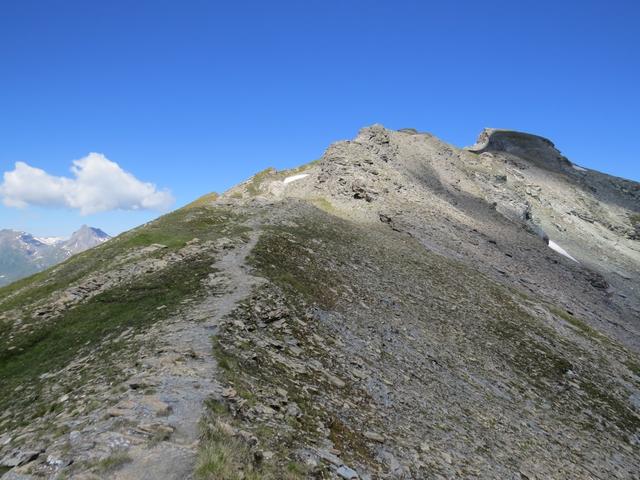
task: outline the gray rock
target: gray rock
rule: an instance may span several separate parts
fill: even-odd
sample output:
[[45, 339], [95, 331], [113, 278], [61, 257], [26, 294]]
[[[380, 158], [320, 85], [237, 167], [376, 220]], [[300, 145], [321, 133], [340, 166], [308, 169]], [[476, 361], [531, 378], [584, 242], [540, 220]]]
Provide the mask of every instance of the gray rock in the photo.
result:
[[383, 443], [385, 440], [383, 436], [378, 433], [370, 431], [364, 432], [364, 436], [368, 439], [376, 442]]
[[14, 471], [9, 471], [0, 477], [3, 480], [36, 480], [38, 477], [31, 475], [22, 473], [18, 473]]
[[19, 466], [24, 465], [38, 458], [41, 452], [33, 450], [16, 450], [5, 456], [0, 460], [0, 466], [10, 468], [18, 467]]
[[337, 475], [344, 479], [350, 480], [354, 479], [358, 479], [359, 477], [356, 471], [344, 465], [341, 465], [336, 471]]

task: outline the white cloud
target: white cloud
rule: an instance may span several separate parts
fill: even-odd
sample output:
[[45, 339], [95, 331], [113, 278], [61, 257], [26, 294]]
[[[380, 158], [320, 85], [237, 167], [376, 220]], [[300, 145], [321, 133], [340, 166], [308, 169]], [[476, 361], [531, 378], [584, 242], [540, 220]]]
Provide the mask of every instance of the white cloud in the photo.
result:
[[140, 181], [130, 173], [125, 171], [116, 163], [97, 153], [91, 153], [84, 158], [74, 161], [71, 170], [75, 178], [52, 176], [43, 170], [32, 167], [23, 162], [16, 162], [14, 170], [5, 172], [3, 182], [0, 186], [0, 195], [5, 206], [22, 208], [30, 205], [49, 207], [61, 207], [77, 209], [84, 215], [118, 209], [127, 210], [138, 210], [145, 209], [160, 210], [168, 208], [175, 200], [167, 190], [159, 191], [154, 184]]

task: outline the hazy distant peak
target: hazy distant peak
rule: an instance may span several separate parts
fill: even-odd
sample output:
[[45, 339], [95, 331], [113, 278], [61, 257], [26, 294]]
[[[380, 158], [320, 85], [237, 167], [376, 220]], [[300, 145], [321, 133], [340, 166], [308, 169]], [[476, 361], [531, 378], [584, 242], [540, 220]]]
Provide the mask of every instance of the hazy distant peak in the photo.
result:
[[66, 259], [70, 256], [88, 249], [100, 244], [112, 238], [99, 228], [84, 225], [67, 239], [60, 237], [38, 237], [26, 232], [7, 229], [0, 230], [0, 286], [45, 269]]
[[80, 229], [73, 233], [69, 239], [63, 242], [61, 246], [63, 248], [71, 253], [77, 253], [93, 247], [111, 238], [110, 236], [100, 229], [86, 225], [82, 225]]

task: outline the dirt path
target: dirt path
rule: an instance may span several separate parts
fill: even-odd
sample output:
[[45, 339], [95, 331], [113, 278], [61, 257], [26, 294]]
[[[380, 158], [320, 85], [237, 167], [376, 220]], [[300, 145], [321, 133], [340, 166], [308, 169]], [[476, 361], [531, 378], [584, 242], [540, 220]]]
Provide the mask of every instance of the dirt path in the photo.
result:
[[144, 375], [136, 379], [140, 384], [151, 386], [156, 392], [151, 396], [139, 394], [133, 389], [131, 397], [123, 404], [134, 407], [130, 411], [142, 410], [155, 412], [155, 418], [150, 423], [160, 425], [155, 427], [158, 438], [173, 429], [168, 439], [152, 446], [148, 442], [133, 446], [127, 451], [131, 461], [123, 465], [111, 478], [126, 480], [187, 479], [192, 478], [197, 455], [198, 433], [198, 422], [202, 414], [204, 401], [211, 396], [220, 397], [223, 388], [217, 381], [217, 366], [212, 354], [211, 336], [215, 334], [218, 324], [234, 307], [237, 303], [246, 297], [261, 280], [248, 274], [245, 259], [257, 242], [259, 234], [253, 231], [248, 242], [226, 250], [214, 265], [216, 272], [210, 278], [211, 283], [219, 293], [208, 297], [186, 312], [183, 318], [162, 325], [155, 334], [159, 340], [158, 357], [145, 359], [149, 367]]

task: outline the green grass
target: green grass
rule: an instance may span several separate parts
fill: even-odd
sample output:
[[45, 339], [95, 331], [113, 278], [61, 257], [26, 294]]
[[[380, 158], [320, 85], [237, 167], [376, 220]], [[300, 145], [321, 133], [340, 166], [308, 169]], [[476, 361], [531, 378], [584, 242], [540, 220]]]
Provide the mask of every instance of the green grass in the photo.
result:
[[556, 307], [550, 307], [551, 312], [564, 320], [572, 326], [586, 338], [603, 342], [611, 343], [611, 340], [605, 335], [601, 333], [587, 324], [582, 320]]
[[132, 458], [125, 452], [115, 452], [110, 455], [97, 463], [94, 468], [96, 472], [104, 474], [112, 472], [116, 470], [126, 464], [132, 461]]
[[[320, 221], [316, 223], [304, 223], [294, 230], [287, 227], [272, 227], [266, 230], [248, 260], [265, 276], [290, 293], [293, 298], [301, 293], [308, 302], [317, 303], [326, 308], [334, 307], [337, 297], [333, 290], [349, 281], [340, 272], [327, 269], [319, 251], [312, 254], [306, 250], [316, 240], [330, 238], [333, 244], [352, 245], [358, 238], [344, 226], [344, 222], [332, 216], [332, 221]], [[323, 217], [327, 214], [322, 212]]]
[[185, 206], [185, 209], [190, 209], [208, 206], [213, 202], [219, 198], [219, 194], [215, 192], [211, 192], [202, 196], [198, 198], [194, 201]]
[[93, 272], [108, 268], [116, 257], [124, 252], [154, 244], [163, 244], [170, 250], [176, 250], [184, 246], [186, 242], [196, 237], [204, 240], [221, 236], [235, 236], [247, 229], [239, 225], [243, 218], [226, 209], [197, 206], [192, 204], [119, 236], [97, 247], [72, 257], [61, 264], [27, 278], [21, 280], [0, 289], [0, 313], [19, 307], [28, 307], [39, 301], [44, 299], [52, 293], [78, 281]]
[[[198, 480], [300, 480], [308, 477], [306, 468], [295, 462], [288, 462], [284, 469], [265, 461], [258, 461], [249, 445], [230, 431], [229, 425], [210, 413], [201, 424], [201, 445], [196, 466], [195, 475]], [[226, 416], [224, 421], [232, 421], [231, 416]]]
[[[133, 341], [115, 341], [121, 333], [129, 329], [136, 333], [178, 311], [185, 300], [196, 298], [203, 289], [203, 281], [213, 270], [213, 258], [208, 254], [187, 257], [153, 273], [139, 273], [130, 279], [62, 312], [45, 322], [34, 314], [34, 303], [47, 298], [49, 294], [85, 276], [109, 268], [113, 259], [137, 248], [158, 242], [168, 246], [160, 254], [180, 248], [195, 237], [205, 240], [242, 235], [246, 229], [241, 224], [242, 218], [225, 209], [211, 207], [191, 206], [172, 213], [110, 241], [99, 247], [74, 257], [59, 266], [1, 290], [0, 294], [14, 295], [0, 302], [0, 309], [20, 307], [20, 324], [6, 323], [0, 326], [0, 413], [10, 408], [15, 414], [1, 429], [28, 423], [31, 419], [61, 411], [64, 407], [52, 400], [49, 392], [52, 383], [67, 392], [84, 388], [95, 377], [106, 383], [117, 380], [123, 374], [117, 363], [137, 351]], [[41, 375], [58, 371], [75, 359], [92, 355], [86, 366], [66, 378], [42, 379]], [[15, 388], [23, 388], [19, 395], [15, 393]]]
[[238, 480], [259, 478], [252, 461], [251, 454], [247, 446], [237, 439], [232, 437], [221, 431], [220, 427], [216, 425], [208, 430], [205, 440], [206, 446], [200, 450], [196, 470], [196, 478], [203, 480]]
[[224, 402], [211, 398], [205, 402], [205, 407], [206, 405], [208, 411], [216, 415], [217, 416], [221, 416], [225, 415], [229, 413], [229, 408]]
[[322, 210], [330, 214], [336, 214], [339, 210], [332, 204], [331, 204], [329, 200], [323, 197], [318, 197], [310, 199], [310, 200], [313, 205]]
[[635, 359], [627, 359], [624, 363], [625, 363], [625, 365], [636, 377], [640, 378], [640, 362]]
[[[39, 376], [47, 372], [55, 371], [65, 366], [78, 355], [97, 349], [108, 335], [113, 339], [127, 328], [139, 329], [161, 320], [174, 312], [181, 300], [199, 291], [201, 282], [211, 271], [211, 258], [203, 257], [178, 264], [156, 273], [146, 275], [129, 284], [110, 289], [67, 311], [54, 321], [37, 324], [37, 319], [33, 320], [33, 330], [19, 336], [11, 342], [12, 350], [7, 349], [7, 339], [3, 337], [0, 345], [0, 411], [21, 401], [10, 393], [20, 385], [31, 384], [36, 386], [40, 383]], [[104, 355], [128, 348], [124, 342], [109, 343], [106, 348], [99, 351]], [[98, 366], [105, 374], [118, 372], [105, 372], [108, 363]], [[168, 308], [156, 310], [162, 304]]]
[[614, 424], [622, 431], [634, 435], [640, 430], [640, 418], [629, 404], [618, 399], [612, 392], [607, 390], [607, 385], [597, 384], [587, 380], [580, 382], [580, 387], [588, 394], [592, 404], [591, 407], [595, 409], [605, 418], [606, 418]]

